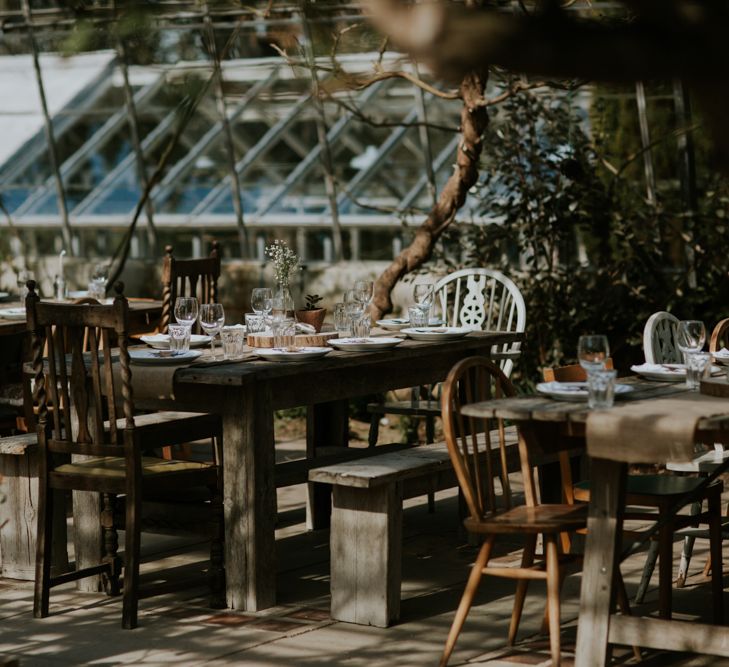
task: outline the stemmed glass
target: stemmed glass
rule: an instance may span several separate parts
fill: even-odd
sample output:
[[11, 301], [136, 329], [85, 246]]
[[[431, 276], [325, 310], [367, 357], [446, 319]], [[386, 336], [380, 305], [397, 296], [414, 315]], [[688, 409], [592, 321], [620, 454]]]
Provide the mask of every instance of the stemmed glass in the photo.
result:
[[253, 288], [251, 295], [251, 307], [256, 314], [266, 316], [271, 312], [273, 295], [271, 288]]
[[361, 303], [365, 309], [372, 301], [374, 290], [374, 282], [369, 280], [357, 280], [354, 284], [352, 292], [355, 301]]
[[416, 305], [424, 314], [426, 323], [426, 327], [429, 321], [430, 310], [433, 302], [434, 294], [434, 285], [431, 283], [419, 283], [414, 286], [413, 294]]
[[174, 315], [177, 323], [192, 328], [198, 317], [199, 307], [197, 298], [193, 297], [177, 297], [175, 302], [174, 311]]
[[606, 335], [584, 335], [579, 337], [578, 346], [578, 357], [580, 365], [586, 371], [588, 375], [593, 372], [605, 369], [607, 360], [610, 354], [608, 341]]
[[706, 339], [706, 330], [703, 322], [694, 320], [684, 320], [678, 322], [676, 337], [679, 350], [685, 354], [689, 352], [698, 352], [703, 349]]
[[206, 334], [211, 336], [211, 349], [212, 357], [216, 358], [215, 347], [215, 338], [222, 328], [225, 321], [225, 316], [222, 304], [218, 303], [210, 303], [200, 306], [199, 322]]

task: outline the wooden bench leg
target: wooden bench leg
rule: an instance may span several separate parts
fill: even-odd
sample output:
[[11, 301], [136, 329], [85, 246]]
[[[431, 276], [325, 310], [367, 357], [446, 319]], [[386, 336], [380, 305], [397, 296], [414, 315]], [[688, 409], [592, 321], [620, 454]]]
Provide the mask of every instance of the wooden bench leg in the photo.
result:
[[334, 486], [331, 531], [331, 615], [334, 619], [348, 622], [385, 627], [398, 620], [400, 611], [401, 566], [402, 552], [402, 484], [389, 484], [368, 489]]

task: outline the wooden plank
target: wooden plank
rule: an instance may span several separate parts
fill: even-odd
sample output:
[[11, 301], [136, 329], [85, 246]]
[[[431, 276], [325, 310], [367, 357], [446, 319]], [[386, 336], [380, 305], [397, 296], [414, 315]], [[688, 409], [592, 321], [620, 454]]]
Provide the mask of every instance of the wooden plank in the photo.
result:
[[608, 639], [610, 643], [631, 646], [639, 646], [657, 649], [729, 657], [729, 627], [692, 622], [623, 616], [611, 616]]
[[[327, 347], [327, 341], [338, 338], [338, 333], [334, 331], [311, 334], [299, 334], [295, 335], [295, 345], [303, 347]], [[272, 334], [248, 334], [247, 341], [248, 346], [256, 348], [272, 348], [274, 338]]]
[[37, 437], [35, 433], [26, 433], [13, 436], [8, 436], [0, 438], [0, 455], [16, 455], [21, 456], [37, 448]]
[[228, 605], [232, 608], [255, 611], [275, 605], [276, 572], [274, 522], [276, 514], [276, 496], [274, 478], [274, 443], [272, 401], [269, 384], [264, 383], [260, 386], [228, 391], [225, 403], [221, 406], [223, 415], [223, 453], [226, 585]]
[[400, 604], [402, 529], [402, 500], [399, 484], [369, 489], [335, 487], [331, 537], [331, 616], [335, 619], [353, 623], [386, 627], [399, 618]]
[[605, 667], [607, 662], [609, 629], [613, 587], [618, 560], [619, 537], [622, 526], [621, 508], [624, 504], [626, 468], [625, 464], [599, 459], [592, 459], [592, 482], [581, 590], [575, 661], [576, 667]]

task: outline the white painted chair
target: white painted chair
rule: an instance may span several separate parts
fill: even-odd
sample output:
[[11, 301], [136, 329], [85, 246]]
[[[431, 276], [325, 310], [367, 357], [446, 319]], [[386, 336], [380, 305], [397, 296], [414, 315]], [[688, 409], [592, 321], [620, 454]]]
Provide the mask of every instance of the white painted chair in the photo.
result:
[[[500, 271], [482, 268], [468, 268], [457, 271], [438, 280], [434, 288], [435, 296], [434, 303], [436, 315], [440, 314], [447, 326], [462, 326], [476, 330], [510, 332], [524, 332], [526, 324], [526, 309], [523, 297], [515, 283]], [[371, 447], [376, 445], [379, 429], [379, 422], [383, 414], [397, 414], [426, 419], [426, 442], [434, 442], [434, 418], [440, 415], [440, 402], [437, 395], [433, 395], [432, 387], [414, 390], [411, 400], [370, 404], [366, 407], [371, 414], [369, 441]], [[492, 346], [491, 357], [508, 378], [513, 370], [514, 362], [520, 355], [521, 342]]]
[[649, 317], [645, 325], [643, 335], [643, 346], [646, 363], [654, 364], [673, 363], [683, 363], [682, 355], [676, 341], [676, 332], [679, 319], [667, 311], [658, 311]]

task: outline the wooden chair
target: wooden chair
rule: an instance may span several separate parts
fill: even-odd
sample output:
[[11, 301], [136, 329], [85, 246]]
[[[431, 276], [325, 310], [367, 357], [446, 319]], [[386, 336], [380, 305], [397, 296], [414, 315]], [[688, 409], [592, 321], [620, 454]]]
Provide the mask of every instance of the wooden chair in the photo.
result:
[[[475, 330], [524, 332], [526, 324], [526, 309], [524, 299], [515, 283], [501, 272], [483, 268], [470, 268], [457, 271], [439, 280], [434, 287], [435, 301], [440, 307], [443, 319], [448, 326], [464, 326]], [[414, 387], [410, 400], [368, 404], [367, 409], [371, 414], [369, 445], [375, 447], [378, 437], [380, 420], [384, 414], [397, 414], [426, 419], [426, 442], [433, 443], [435, 436], [434, 419], [440, 415], [439, 387]], [[491, 351], [491, 358], [496, 361], [505, 375], [509, 378], [515, 361], [520, 355], [521, 342], [499, 345], [494, 345]]]
[[[102, 575], [108, 594], [118, 595], [122, 561], [117, 554], [118, 539], [114, 521], [116, 498], [123, 493], [126, 505], [122, 627], [133, 628], [137, 625], [138, 588], [139, 582], [141, 501], [148, 491], [169, 488], [179, 494], [188, 489], [206, 486], [210, 492], [213, 532], [210, 573], [213, 606], [222, 606], [224, 586], [222, 555], [222, 481], [219, 466], [183, 461], [166, 461], [145, 454], [161, 444], [174, 444], [193, 438], [213, 438], [219, 447], [222, 429], [219, 417], [192, 413], [159, 413], [135, 417], [127, 339], [128, 305], [119, 282], [115, 287], [116, 297], [112, 306], [68, 305], [39, 302], [34, 281], [30, 281], [26, 305], [32, 341], [35, 399], [38, 405], [39, 482], [38, 525], [34, 617], [48, 616], [50, 587], [89, 576]], [[101, 493], [104, 555], [99, 565], [51, 577], [51, 548], [54, 538], [52, 521], [55, 490], [81, 490]], [[119, 341], [120, 380], [114, 376], [110, 341], [113, 334]], [[83, 354], [83, 338], [88, 337], [89, 353]], [[43, 348], [47, 343], [48, 355], [44, 362]], [[85, 458], [69, 460], [69, 455], [79, 455]], [[49, 403], [60, 408], [49, 412]]]
[[221, 271], [221, 262], [218, 242], [213, 240], [211, 253], [208, 258], [180, 260], [173, 257], [173, 248], [170, 244], [166, 246], [162, 274], [163, 296], [162, 312], [160, 326], [160, 332], [167, 333], [169, 322], [173, 321], [173, 309], [177, 297], [186, 296], [196, 296], [201, 304], [217, 302], [218, 296], [218, 282]]
[[[655, 508], [658, 516], [636, 511], [626, 512], [625, 519], [655, 519], [661, 524], [657, 540], [651, 543], [643, 575], [643, 579], [636, 595], [636, 602], [642, 602], [656, 559], [659, 563], [659, 615], [663, 618], [671, 618], [673, 542], [675, 532], [696, 523], [709, 523], [712, 539], [721, 540], [721, 495], [723, 488], [722, 482], [715, 482], [703, 491], [699, 502], [707, 500], [708, 511], [703, 514], [700, 510], [691, 516], [679, 515], [669, 518], [672, 509], [678, 505], [684, 497], [693, 492], [700, 483], [698, 479], [672, 475], [640, 474], [628, 474], [626, 488], [626, 504], [630, 506]], [[558, 368], [544, 369], [543, 373], [545, 381], [573, 382], [586, 380], [586, 371], [577, 364]], [[590, 502], [590, 483], [588, 479], [573, 484], [567, 483], [564, 488], [566, 502]], [[567, 452], [559, 452], [560, 466], [563, 480], [570, 480], [572, 473]], [[723, 592], [713, 579], [712, 594], [721, 598]], [[612, 360], [608, 359], [607, 367], [612, 368]]]
[[[517, 633], [529, 581], [535, 579], [547, 580], [547, 616], [553, 665], [560, 665], [560, 584], [563, 564], [560, 558], [559, 535], [586, 527], [587, 506], [563, 504], [539, 504], [531, 459], [534, 443], [527, 441], [528, 433], [519, 432], [519, 449], [524, 487], [525, 505], [516, 505], [510, 489], [507, 471], [503, 420], [493, 420], [464, 417], [460, 412], [465, 404], [515, 395], [513, 387], [501, 369], [485, 358], [473, 357], [459, 362], [450, 372], [443, 386], [442, 409], [445, 437], [451, 459], [469, 514], [463, 523], [468, 531], [485, 539], [475, 562], [447, 639], [440, 663], [441, 667], [447, 664], [471, 606], [482, 575], [490, 575], [518, 579], [517, 587], [508, 636], [509, 645], [513, 643]], [[505, 534], [526, 536], [520, 567], [488, 567], [495, 537]], [[501, 464], [498, 472], [491, 469], [491, 455], [485, 454], [486, 469], [482, 470], [471, 463], [479, 458], [478, 447], [499, 450]], [[535, 566], [535, 549], [539, 533], [543, 535], [545, 556], [544, 563]], [[500, 478], [502, 491], [500, 508], [493, 482], [495, 475]], [[492, 444], [489, 434], [495, 428], [499, 435], [498, 442]]]
[[677, 345], [676, 334], [679, 318], [665, 311], [658, 311], [650, 316], [645, 325], [643, 335], [643, 346], [646, 363], [652, 364], [673, 363], [683, 363], [683, 357]]

